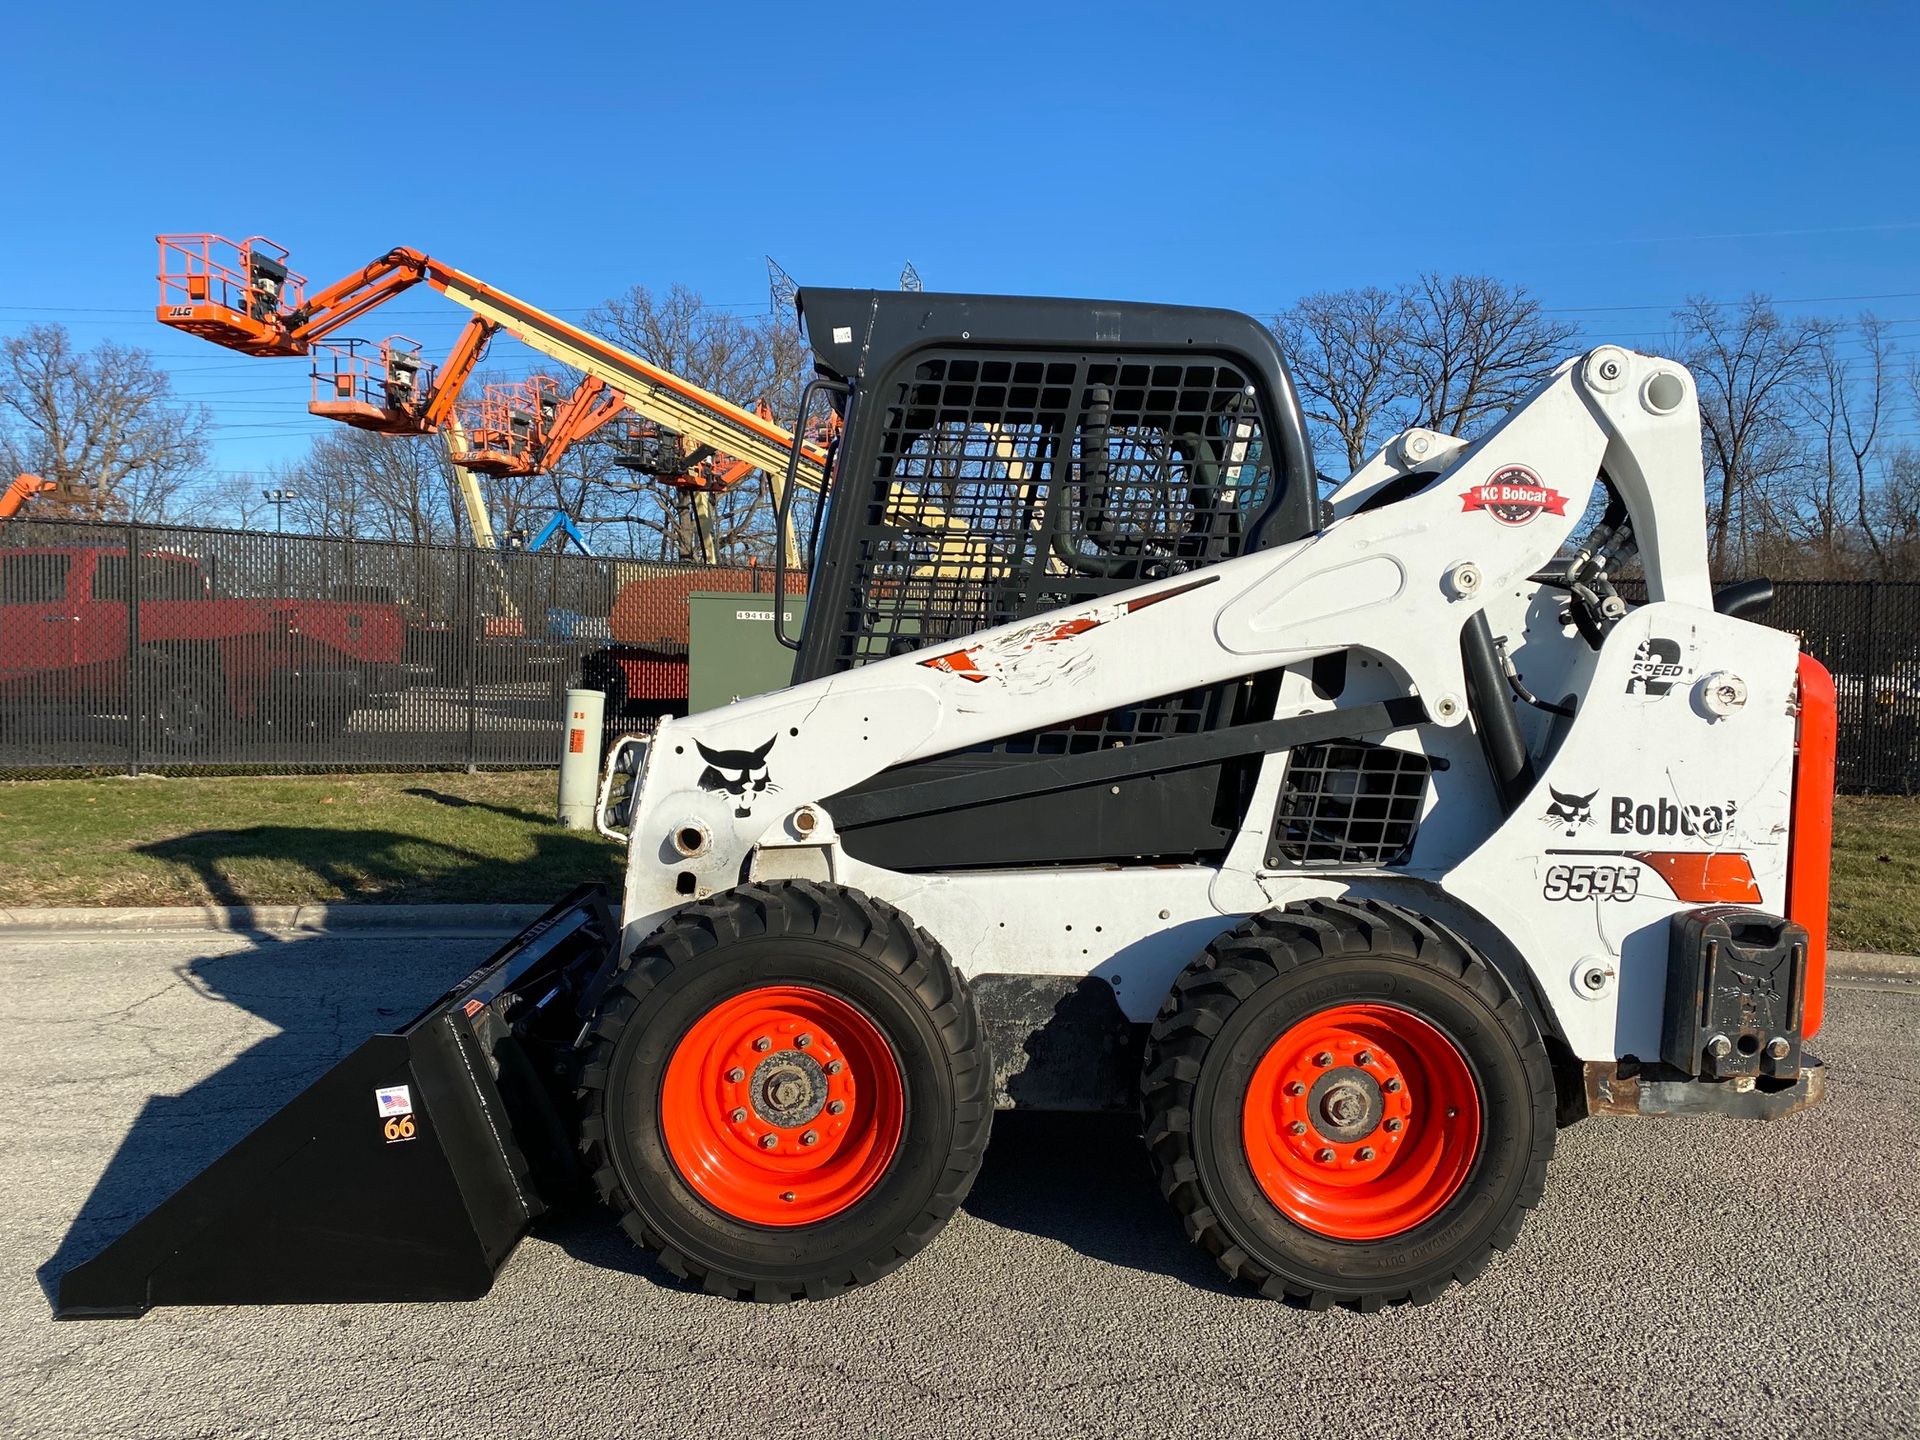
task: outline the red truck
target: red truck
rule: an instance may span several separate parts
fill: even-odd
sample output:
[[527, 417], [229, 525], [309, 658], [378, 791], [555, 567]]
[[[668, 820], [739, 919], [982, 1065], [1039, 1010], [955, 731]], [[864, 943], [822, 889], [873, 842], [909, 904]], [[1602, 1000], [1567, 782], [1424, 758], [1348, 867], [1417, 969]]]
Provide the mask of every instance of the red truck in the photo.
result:
[[[197, 557], [167, 550], [144, 551], [134, 567], [124, 547], [24, 547], [0, 549], [0, 714], [17, 719], [38, 714], [129, 715], [138, 718], [143, 749], [156, 756], [202, 756], [221, 738], [326, 740], [339, 732], [356, 709], [390, 703], [399, 690], [406, 619], [395, 604], [221, 595]], [[128, 616], [130, 580], [138, 585], [133, 619]]]

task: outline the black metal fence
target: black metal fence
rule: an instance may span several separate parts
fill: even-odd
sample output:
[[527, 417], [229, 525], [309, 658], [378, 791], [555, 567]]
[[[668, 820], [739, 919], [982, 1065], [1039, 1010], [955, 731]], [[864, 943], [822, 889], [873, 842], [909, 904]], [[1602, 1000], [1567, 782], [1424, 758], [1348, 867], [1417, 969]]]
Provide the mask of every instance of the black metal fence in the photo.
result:
[[[755, 570], [202, 529], [13, 519], [0, 528], [0, 777], [74, 770], [425, 768], [555, 764], [564, 689], [582, 682], [609, 692], [609, 729], [645, 730], [661, 715], [685, 712], [689, 591], [771, 589], [771, 575]], [[1840, 713], [1839, 784], [1844, 791], [1920, 794], [1920, 582], [1780, 582], [1767, 623], [1792, 632], [1835, 674]]]
[[204, 529], [15, 519], [0, 527], [0, 776], [71, 770], [140, 770], [482, 767], [555, 764], [564, 690], [584, 681], [610, 692], [609, 727], [636, 731], [685, 708], [688, 591], [770, 589], [772, 577], [759, 571]]
[[1766, 624], [1798, 634], [1804, 648], [1828, 668], [1835, 680], [1839, 723], [1837, 780], [1840, 790], [1858, 793], [1920, 795], [1920, 582], [1793, 581], [1776, 583], [1774, 606], [1761, 618]]

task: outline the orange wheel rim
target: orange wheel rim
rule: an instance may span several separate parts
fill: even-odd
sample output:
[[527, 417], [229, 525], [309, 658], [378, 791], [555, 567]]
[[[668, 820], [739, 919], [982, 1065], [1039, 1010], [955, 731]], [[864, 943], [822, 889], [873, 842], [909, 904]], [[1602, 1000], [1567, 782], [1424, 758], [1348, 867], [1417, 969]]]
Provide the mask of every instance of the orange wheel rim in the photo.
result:
[[1321, 1011], [1294, 1024], [1272, 1044], [1254, 1071], [1242, 1109], [1243, 1146], [1255, 1180], [1269, 1200], [1292, 1221], [1318, 1234], [1349, 1241], [1377, 1240], [1402, 1233], [1428, 1221], [1450, 1201], [1466, 1179], [1480, 1144], [1481, 1104], [1471, 1070], [1458, 1046], [1429, 1022], [1395, 1005], [1354, 1004]]
[[667, 1151], [682, 1178], [705, 1202], [732, 1218], [767, 1226], [800, 1226], [829, 1218], [857, 1203], [883, 1175], [899, 1146], [906, 1105], [900, 1063], [878, 1028], [852, 1003], [817, 988], [773, 985], [747, 991], [715, 1005], [692, 1025], [669, 1058], [661, 1093], [661, 1125]]

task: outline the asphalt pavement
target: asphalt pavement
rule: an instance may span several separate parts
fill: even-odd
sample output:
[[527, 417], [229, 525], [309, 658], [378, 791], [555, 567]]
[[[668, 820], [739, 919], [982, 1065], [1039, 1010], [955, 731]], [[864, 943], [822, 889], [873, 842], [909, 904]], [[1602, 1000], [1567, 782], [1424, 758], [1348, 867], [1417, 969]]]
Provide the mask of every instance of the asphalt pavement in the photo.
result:
[[94, 1252], [372, 1031], [403, 1021], [471, 968], [496, 943], [483, 936], [130, 934], [0, 937], [1, 1196], [10, 1219], [0, 1236], [0, 1435], [32, 1437], [770, 1435], [1598, 1435], [1913, 1436], [1920, 1427], [1920, 985], [1894, 977], [1836, 981], [1818, 1050], [1831, 1064], [1828, 1104], [1782, 1123], [1592, 1118], [1562, 1133], [1545, 1198], [1514, 1247], [1477, 1282], [1421, 1309], [1311, 1315], [1237, 1292], [1187, 1243], [1153, 1186], [1133, 1127], [1124, 1119], [1002, 1116], [973, 1198], [929, 1250], [881, 1283], [823, 1304], [770, 1307], [723, 1301], [676, 1287], [594, 1212], [539, 1230], [521, 1245], [485, 1301], [451, 1305], [159, 1310], [140, 1321], [53, 1323], [47, 1298], [58, 1274]]

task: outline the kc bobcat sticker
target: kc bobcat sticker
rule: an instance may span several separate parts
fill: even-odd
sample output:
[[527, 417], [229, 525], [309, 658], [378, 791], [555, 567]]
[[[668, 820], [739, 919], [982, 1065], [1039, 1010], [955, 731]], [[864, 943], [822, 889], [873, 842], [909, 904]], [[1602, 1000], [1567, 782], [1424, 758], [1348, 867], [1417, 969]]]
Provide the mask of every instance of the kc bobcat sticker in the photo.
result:
[[764, 792], [777, 791], [782, 787], [771, 781], [766, 758], [775, 742], [776, 735], [755, 750], [714, 750], [696, 741], [696, 748], [708, 764], [696, 783], [704, 790], [726, 793], [733, 797], [736, 818], [749, 817], [755, 799]]
[[1463, 512], [1485, 510], [1497, 523], [1512, 527], [1528, 524], [1543, 512], [1564, 517], [1567, 498], [1544, 483], [1529, 468], [1513, 464], [1498, 470], [1489, 480], [1462, 493]]

